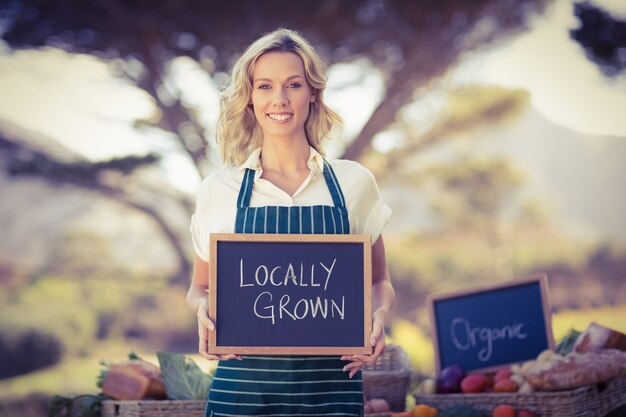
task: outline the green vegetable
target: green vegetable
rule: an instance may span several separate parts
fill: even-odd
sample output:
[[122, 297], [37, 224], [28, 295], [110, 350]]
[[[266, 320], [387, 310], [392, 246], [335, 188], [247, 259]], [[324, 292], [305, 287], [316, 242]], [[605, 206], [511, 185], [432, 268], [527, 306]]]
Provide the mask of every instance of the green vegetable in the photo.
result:
[[49, 403], [47, 417], [100, 417], [101, 413], [101, 407], [102, 401], [109, 398], [101, 394], [95, 395], [82, 395], [74, 397], [65, 397], [57, 395], [53, 396]]
[[103, 387], [103, 383], [110, 368], [112, 364], [110, 361], [106, 360], [102, 360], [101, 359], [100, 364], [102, 367], [97, 377], [97, 381], [96, 385], [99, 389]]
[[447, 408], [440, 413], [439, 412], [439, 417], [485, 417], [485, 414], [480, 411], [473, 408], [467, 405], [458, 404]]
[[571, 352], [578, 337], [582, 333], [572, 328], [568, 333], [559, 343], [556, 348], [556, 352], [561, 355], [564, 356]]
[[203, 400], [207, 397], [212, 378], [201, 370], [193, 360], [186, 358], [183, 354], [167, 352], [158, 352], [157, 357], [159, 361], [161, 372], [167, 395], [170, 400]]

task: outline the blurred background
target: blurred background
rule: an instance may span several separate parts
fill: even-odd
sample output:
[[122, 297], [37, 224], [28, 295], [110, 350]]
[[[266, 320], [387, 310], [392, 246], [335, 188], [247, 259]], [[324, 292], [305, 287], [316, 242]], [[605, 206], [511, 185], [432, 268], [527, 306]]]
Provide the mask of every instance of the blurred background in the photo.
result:
[[326, 101], [344, 117], [345, 125], [326, 146], [332, 157], [357, 160], [373, 171], [394, 216], [385, 233], [389, 267], [398, 297], [387, 335], [406, 350], [418, 375], [429, 375], [435, 367], [425, 300], [428, 294], [495, 283], [543, 272], [548, 274], [555, 340], [572, 328], [582, 331], [592, 320], [626, 332], [626, 4], [621, 0], [491, 0], [243, 1], [0, 0], [0, 275], [0, 415], [41, 416], [50, 395], [95, 393], [100, 359], [122, 360], [131, 350], [150, 360], [160, 350], [189, 353], [207, 370], [211, 365], [196, 356], [195, 316], [184, 306], [193, 255], [188, 229], [198, 182], [220, 165], [214, 139], [219, 92], [227, 81], [229, 68], [245, 46], [264, 33], [282, 26], [300, 31], [314, 45], [330, 67]]

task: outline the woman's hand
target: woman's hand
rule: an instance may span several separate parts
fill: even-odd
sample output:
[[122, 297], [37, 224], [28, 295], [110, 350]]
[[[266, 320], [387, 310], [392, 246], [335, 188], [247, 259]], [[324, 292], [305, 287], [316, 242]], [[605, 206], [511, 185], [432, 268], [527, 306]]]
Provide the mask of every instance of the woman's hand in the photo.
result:
[[341, 360], [351, 361], [352, 362], [344, 366], [343, 371], [349, 371], [349, 378], [351, 378], [364, 366], [368, 364], [372, 365], [376, 363], [378, 359], [383, 352], [386, 344], [384, 332], [384, 324], [388, 313], [382, 308], [375, 311], [373, 315], [373, 324], [370, 342], [374, 349], [372, 355], [342, 355]]
[[198, 323], [199, 345], [199, 351], [200, 355], [209, 360], [226, 360], [235, 359], [240, 360], [242, 359], [240, 355], [232, 354], [220, 354], [216, 355], [208, 353], [208, 340], [209, 332], [215, 330], [215, 326], [208, 316], [208, 301], [204, 298], [198, 301], [197, 318]]

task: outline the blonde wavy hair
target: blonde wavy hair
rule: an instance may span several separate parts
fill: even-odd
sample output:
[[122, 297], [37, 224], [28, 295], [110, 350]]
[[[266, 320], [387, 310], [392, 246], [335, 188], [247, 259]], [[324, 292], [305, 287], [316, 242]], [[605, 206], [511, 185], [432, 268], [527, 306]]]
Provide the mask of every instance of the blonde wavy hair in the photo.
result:
[[281, 28], [267, 34], [258, 39], [249, 46], [234, 64], [230, 81], [222, 93], [220, 109], [216, 130], [217, 141], [220, 146], [222, 159], [228, 165], [239, 165], [244, 162], [253, 150], [261, 146], [263, 141], [263, 133], [255, 118], [254, 110], [249, 105], [252, 92], [252, 76], [256, 62], [263, 54], [274, 51], [295, 53], [303, 60], [305, 77], [316, 99], [310, 104], [309, 114], [304, 127], [308, 143], [321, 154], [325, 154], [322, 144], [323, 140], [328, 139], [334, 125], [341, 126], [342, 122], [340, 116], [328, 107], [323, 100], [323, 92], [326, 86], [326, 66], [311, 44], [298, 33], [289, 29]]

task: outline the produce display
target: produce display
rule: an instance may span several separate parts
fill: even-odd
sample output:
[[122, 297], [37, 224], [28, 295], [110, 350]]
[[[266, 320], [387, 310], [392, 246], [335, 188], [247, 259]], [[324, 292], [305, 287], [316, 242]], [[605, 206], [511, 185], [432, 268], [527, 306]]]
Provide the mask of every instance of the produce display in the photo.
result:
[[157, 399], [183, 400], [206, 399], [211, 380], [210, 376], [203, 373], [195, 363], [181, 354], [166, 352], [158, 352], [159, 367], [135, 356], [127, 360], [112, 364], [104, 364], [108, 367], [101, 373], [99, 385], [102, 389], [102, 394], [112, 399], [124, 400]]
[[[555, 350], [548, 349], [542, 352], [533, 360], [503, 368], [494, 373], [471, 372], [467, 374], [459, 366], [455, 365], [443, 368], [435, 379], [429, 378], [423, 380], [414, 394], [418, 403], [411, 413], [411, 417], [421, 417], [427, 415], [417, 411], [429, 406], [436, 414], [428, 414], [428, 417], [477, 416], [487, 416], [484, 411], [489, 409], [492, 417], [541, 417], [536, 408], [529, 410], [519, 406], [525, 402], [516, 400], [511, 394], [531, 395], [535, 393], [547, 392], [556, 393], [597, 384], [626, 376], [626, 335], [592, 322], [583, 333], [573, 331], [565, 337]], [[502, 404], [503, 401], [494, 401], [491, 407], [483, 399], [480, 406], [468, 400], [458, 404], [454, 403], [455, 399], [464, 398], [475, 398], [483, 393], [487, 395], [509, 394], [508, 401], [517, 401], [515, 404]], [[430, 399], [438, 399], [430, 405], [426, 405]], [[437, 404], [439, 409], [432, 408], [432, 404]], [[443, 401], [448, 397], [451, 401]]]
[[525, 377], [535, 389], [548, 390], [564, 390], [601, 382], [626, 375], [626, 356], [623, 351], [615, 349], [606, 349], [601, 351], [584, 353], [572, 352], [564, 357], [556, 357], [546, 361], [533, 361], [526, 364], [523, 368]]
[[97, 381], [97, 387], [101, 388], [101, 392], [95, 395], [82, 395], [74, 397], [53, 396], [49, 406], [48, 417], [66, 417], [72, 415], [74, 410], [82, 417], [101, 417], [102, 402], [110, 399], [123, 401], [142, 400], [202, 400], [206, 398], [211, 381], [211, 376], [202, 372], [200, 368], [190, 359], [179, 353], [163, 352], [157, 352], [159, 366], [140, 358], [134, 353], [129, 354], [128, 359], [114, 363], [105, 361], [101, 362], [103, 366]]
[[598, 351], [604, 349], [611, 349], [626, 350], [626, 335], [622, 333], [593, 322], [587, 327], [587, 328], [576, 340], [574, 344], [573, 351], [582, 353], [594, 351]]
[[450, 393], [459, 392], [461, 383], [465, 376], [465, 372], [457, 365], [451, 365], [451, 366], [444, 368], [440, 373], [436, 381], [436, 389], [438, 393]]
[[366, 399], [364, 402], [364, 413], [382, 413], [390, 411], [390, 407], [388, 403], [385, 399]]
[[120, 400], [133, 400], [148, 397], [156, 399], [166, 399], [166, 394], [165, 389], [159, 368], [155, 365], [149, 362], [136, 358], [138, 359], [130, 359], [111, 365], [104, 378], [102, 384], [102, 393], [106, 396]]

